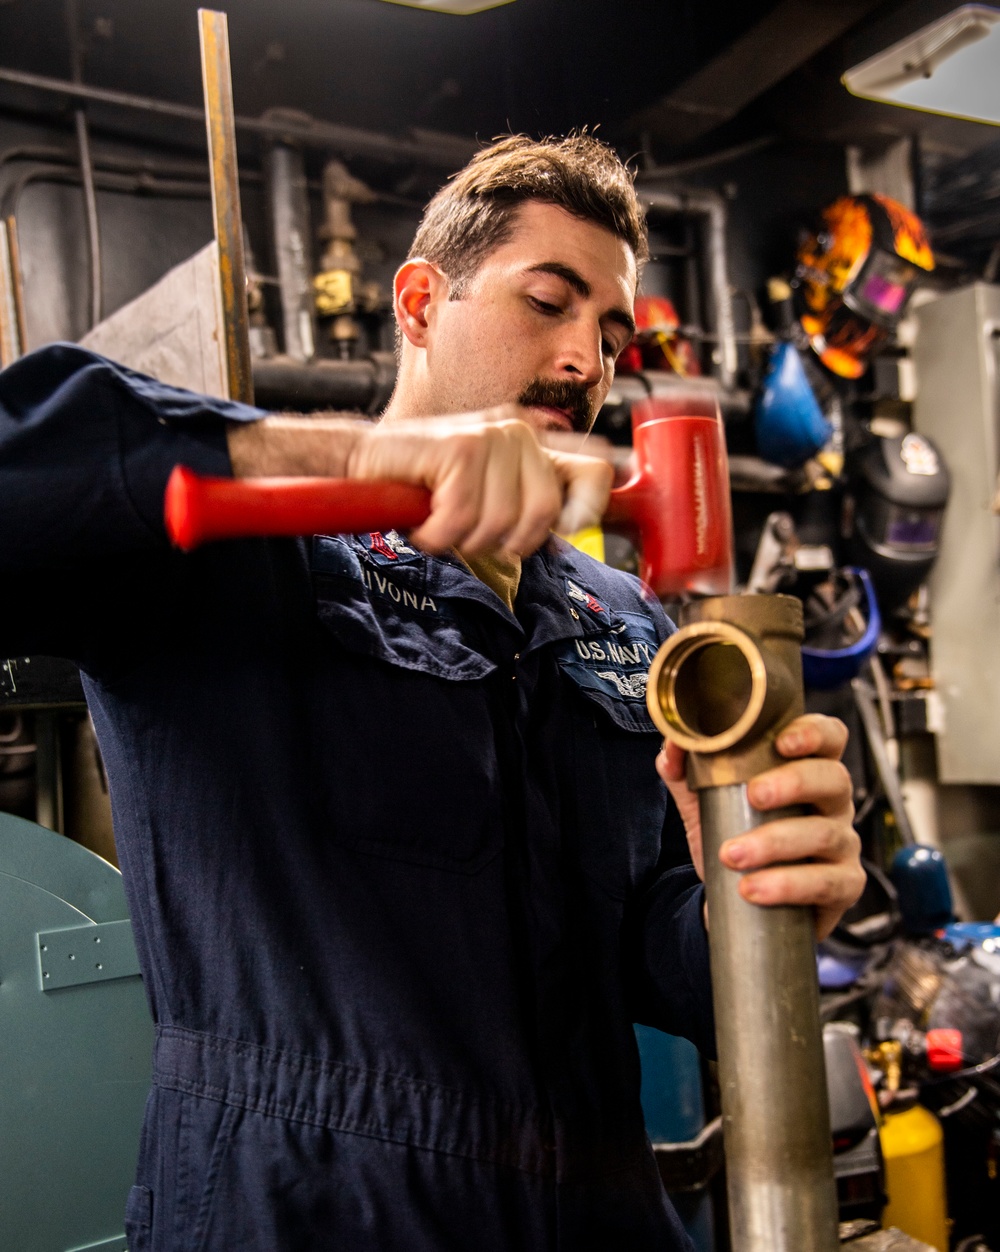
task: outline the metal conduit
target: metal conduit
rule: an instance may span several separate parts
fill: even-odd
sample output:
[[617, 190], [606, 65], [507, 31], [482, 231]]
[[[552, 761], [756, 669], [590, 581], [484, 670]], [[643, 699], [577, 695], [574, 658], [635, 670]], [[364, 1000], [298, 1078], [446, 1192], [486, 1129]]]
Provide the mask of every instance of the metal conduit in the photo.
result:
[[707, 230], [706, 247], [708, 259], [708, 282], [711, 298], [714, 329], [718, 339], [717, 375], [724, 390], [735, 389], [738, 365], [737, 346], [729, 279], [726, 245], [727, 210], [723, 197], [709, 190], [663, 190], [638, 187], [636, 191], [645, 210], [698, 215], [705, 217]]
[[[480, 146], [464, 137], [420, 130], [412, 139], [399, 139], [369, 131], [307, 118], [283, 117], [280, 121], [235, 115], [236, 129], [279, 139], [293, 138], [308, 146], [334, 149], [346, 155], [360, 156], [392, 163], [413, 163], [455, 170], [465, 164]], [[0, 81], [50, 94], [178, 119], [204, 125], [206, 116], [201, 108], [6, 68], [0, 68]]]
[[[74, 120], [82, 184], [88, 247], [90, 294], [90, 325], [95, 326], [102, 320], [103, 298], [102, 254], [93, 165], [88, 125], [84, 108], [80, 105], [74, 109]], [[77, 0], [66, 0], [65, 13], [70, 49], [72, 79], [76, 84], [82, 80], [83, 58], [80, 36]]]

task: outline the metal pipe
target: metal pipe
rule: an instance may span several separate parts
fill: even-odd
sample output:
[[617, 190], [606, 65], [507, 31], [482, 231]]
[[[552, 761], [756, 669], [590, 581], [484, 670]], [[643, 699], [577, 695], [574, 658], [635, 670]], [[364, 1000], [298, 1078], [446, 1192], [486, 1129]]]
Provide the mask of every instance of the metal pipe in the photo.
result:
[[12, 215], [6, 219], [7, 242], [17, 338], [16, 342], [18, 355], [24, 354], [27, 348], [26, 313], [18, 231], [16, 219]]
[[36, 820], [39, 825], [61, 834], [64, 829], [64, 805], [61, 744], [59, 729], [59, 714], [53, 709], [35, 711], [36, 761]]
[[87, 123], [83, 109], [76, 109], [74, 119], [77, 139], [87, 234], [90, 286], [90, 327], [95, 326], [103, 319], [103, 297], [102, 256], [94, 174]]
[[253, 361], [253, 379], [257, 403], [268, 410], [306, 412], [320, 410], [338, 410], [375, 415], [388, 403], [395, 382], [396, 366], [394, 353], [378, 352], [367, 358], [344, 360], [317, 358], [308, 363], [286, 358], [260, 358]]
[[[206, 182], [190, 182], [178, 180], [159, 179], [143, 174], [132, 176], [98, 172], [95, 176], [95, 184], [99, 189], [125, 193], [144, 193], [185, 198], [203, 197], [210, 195], [210, 185]], [[0, 194], [0, 199], [5, 215], [16, 215], [20, 199], [25, 188], [33, 182], [45, 182], [77, 185], [82, 180], [79, 171], [71, 167], [59, 165], [40, 165], [29, 169], [10, 182]]]
[[224, 13], [199, 8], [199, 29], [214, 220], [218, 259], [229, 398], [252, 404], [254, 399], [252, 378], [242, 221], [239, 192], [227, 19]]
[[686, 160], [665, 165], [648, 166], [640, 171], [638, 177], [642, 180], [677, 178], [751, 155], [772, 146], [778, 139], [777, 134], [767, 134], [731, 147]]
[[721, 864], [718, 851], [724, 841], [784, 814], [755, 812], [746, 797], [749, 778], [780, 761], [773, 745], [780, 729], [804, 709], [799, 649], [803, 635], [801, 602], [788, 596], [736, 596], [702, 601], [686, 607], [683, 626], [661, 649], [649, 671], [648, 705], [661, 732], [688, 751], [688, 780], [699, 796], [733, 1252], [834, 1252], [839, 1247], [836, 1198], [811, 909], [796, 907], [763, 908], [746, 902], [739, 893], [740, 874]]
[[[83, 106], [74, 109], [74, 123], [82, 185], [88, 248], [90, 295], [90, 327], [97, 325], [102, 320], [103, 288], [101, 244], [93, 165], [87, 121]], [[65, 0], [65, 13], [70, 52], [72, 81], [77, 84], [82, 80], [83, 56], [80, 35], [77, 0]]]
[[282, 338], [285, 355], [298, 361], [307, 361], [315, 355], [311, 250], [312, 236], [304, 158], [301, 149], [286, 143], [275, 143], [264, 157], [267, 196], [274, 256], [279, 286], [282, 321]]
[[[291, 137], [308, 146], [336, 150], [348, 156], [360, 156], [395, 164], [415, 164], [455, 170], [465, 164], [478, 149], [478, 144], [463, 137], [421, 130], [411, 139], [399, 139], [369, 131], [307, 118], [277, 121], [236, 115], [233, 122], [239, 130], [279, 139]], [[6, 68], [0, 68], [0, 81], [66, 97], [203, 124], [206, 116], [201, 108]]]
[[8, 221], [0, 221], [0, 368], [6, 368], [22, 355], [22, 341], [19, 331], [15, 293], [15, 284]]
[[[159, 177], [187, 179], [203, 179], [207, 188], [209, 174], [207, 160], [191, 159], [175, 160], [135, 156], [126, 157], [92, 148], [92, 160], [95, 170]], [[77, 154], [72, 146], [48, 145], [16, 145], [0, 151], [0, 168], [17, 161], [29, 161], [62, 164], [76, 164]], [[261, 182], [261, 176], [258, 171], [241, 172], [241, 180]]]
[[722, 386], [727, 390], [735, 388], [738, 365], [737, 347], [728, 269], [726, 228], [727, 212], [725, 200], [715, 192], [700, 189], [671, 190], [640, 187], [636, 190], [645, 209], [700, 215], [706, 219], [706, 250], [708, 262], [708, 288], [710, 293], [713, 329], [718, 339], [716, 372]]
[[880, 722], [874, 689], [863, 678], [854, 678], [851, 683], [852, 692], [861, 720], [867, 743], [876, 767], [876, 771], [897, 826], [903, 845], [911, 846], [917, 843], [903, 798], [898, 770], [891, 759], [885, 733]]

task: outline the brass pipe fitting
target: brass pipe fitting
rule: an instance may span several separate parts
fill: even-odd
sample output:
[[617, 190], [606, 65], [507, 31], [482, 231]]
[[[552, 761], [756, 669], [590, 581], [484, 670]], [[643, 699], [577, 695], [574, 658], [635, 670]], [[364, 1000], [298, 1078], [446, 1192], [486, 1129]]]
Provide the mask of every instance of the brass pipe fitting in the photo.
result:
[[777, 595], [711, 597], [686, 607], [682, 627], [661, 646], [648, 673], [647, 700], [650, 714], [663, 735], [688, 752], [688, 783], [694, 789], [743, 783], [780, 761], [773, 743], [783, 727], [804, 711], [800, 648], [803, 637], [802, 603], [794, 597]]

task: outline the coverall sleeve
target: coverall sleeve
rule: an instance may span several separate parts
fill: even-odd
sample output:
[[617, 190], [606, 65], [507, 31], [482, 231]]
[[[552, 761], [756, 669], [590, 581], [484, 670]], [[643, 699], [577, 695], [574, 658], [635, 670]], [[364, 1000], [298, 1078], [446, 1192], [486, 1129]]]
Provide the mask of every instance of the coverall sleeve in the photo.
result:
[[[633, 1020], [691, 1040], [705, 1056], [715, 1057], [715, 1035], [707, 936], [703, 922], [704, 888], [691, 861], [683, 820], [669, 795], [660, 838], [660, 854], [656, 868], [626, 907], [624, 934], [626, 965], [625, 975]], [[644, 601], [661, 643], [676, 629], [652, 593], [647, 590]]]
[[163, 384], [71, 344], [55, 344], [30, 354], [0, 373], [0, 570], [5, 592], [0, 618], [0, 650], [8, 653], [44, 652], [79, 657], [82, 650], [75, 639], [100, 617], [94, 605], [99, 592], [106, 609], [139, 561], [164, 560], [170, 555], [163, 518], [163, 491], [172, 468], [180, 462], [203, 474], [231, 475], [226, 439], [226, 421], [256, 420], [264, 413], [252, 407], [205, 397]]
[[664, 825], [662, 850], [659, 867], [650, 884], [630, 902], [626, 922], [626, 941], [630, 959], [627, 977], [633, 1020], [691, 1040], [705, 1056], [715, 1057], [715, 1033], [707, 936], [703, 922], [704, 888], [689, 858], [682, 820], [671, 800]]

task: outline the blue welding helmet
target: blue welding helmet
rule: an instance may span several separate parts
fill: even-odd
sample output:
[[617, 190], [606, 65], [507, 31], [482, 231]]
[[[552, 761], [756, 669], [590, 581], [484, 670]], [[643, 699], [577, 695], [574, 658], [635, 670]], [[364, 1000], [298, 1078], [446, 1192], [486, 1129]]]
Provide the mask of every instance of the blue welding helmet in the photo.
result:
[[805, 643], [802, 648], [803, 678], [807, 688], [818, 690], [832, 689], [848, 682], [858, 674], [876, 647], [881, 629], [881, 619], [871, 579], [867, 569], [846, 567], [834, 572], [829, 583], [816, 589], [804, 603]]
[[797, 349], [793, 343], [785, 341], [778, 344], [773, 351], [762, 389], [755, 406], [755, 431], [758, 450], [765, 460], [790, 468], [802, 464], [826, 445], [832, 433], [832, 426], [824, 416], [806, 374]]

